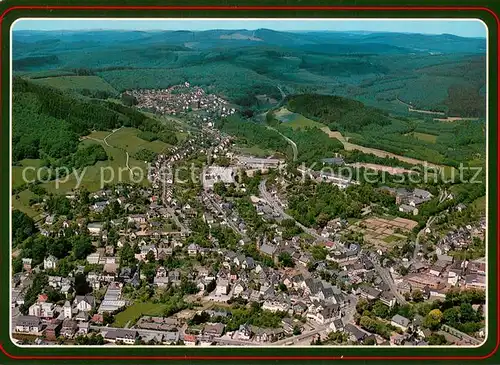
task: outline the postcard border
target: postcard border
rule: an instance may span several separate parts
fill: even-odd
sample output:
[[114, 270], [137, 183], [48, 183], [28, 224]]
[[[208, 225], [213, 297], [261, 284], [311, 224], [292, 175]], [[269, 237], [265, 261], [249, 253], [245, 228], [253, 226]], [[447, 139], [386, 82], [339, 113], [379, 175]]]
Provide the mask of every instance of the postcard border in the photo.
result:
[[[240, 10], [253, 11], [316, 11], [320, 10], [331, 11], [455, 11], [485, 11], [494, 17], [497, 27], [497, 50], [500, 49], [500, 20], [497, 14], [487, 7], [477, 6], [355, 6], [245, 6], [148, 6], [122, 6], [114, 5], [102, 6], [98, 5], [92, 6], [53, 5], [43, 6], [20, 6], [9, 7], [0, 16], [0, 53], [2, 48], [2, 31], [1, 27], [4, 17], [12, 11], [17, 10], [164, 10], [226, 11], [236, 11]], [[496, 345], [487, 355], [435, 356], [330, 356], [225, 356], [191, 356], [187, 355], [171, 356], [146, 356], [142, 355], [118, 356], [82, 356], [78, 355], [72, 356], [16, 355], [10, 354], [4, 347], [0, 342], [0, 349], [2, 353], [12, 360], [152, 360], [341, 360], [461, 360], [465, 359], [484, 360], [494, 355], [500, 347], [500, 326], [496, 325]], [[497, 280], [497, 299], [496, 318], [500, 316], [500, 280]], [[500, 145], [497, 144], [497, 188], [500, 188], [500, 164], [498, 158], [500, 151]], [[497, 96], [497, 124], [500, 123], [500, 92]], [[497, 56], [497, 90], [500, 91], [500, 85], [498, 85], [500, 70], [500, 57]], [[500, 251], [497, 247], [497, 268], [500, 263]], [[497, 229], [496, 239], [500, 242], [500, 230]], [[500, 206], [500, 196], [497, 195], [496, 207]], [[500, 226], [500, 216], [497, 215], [497, 227]], [[497, 139], [500, 139], [500, 129], [497, 129]], [[0, 72], [0, 86], [2, 83], [2, 76]], [[0, 91], [0, 105], [3, 99]]]

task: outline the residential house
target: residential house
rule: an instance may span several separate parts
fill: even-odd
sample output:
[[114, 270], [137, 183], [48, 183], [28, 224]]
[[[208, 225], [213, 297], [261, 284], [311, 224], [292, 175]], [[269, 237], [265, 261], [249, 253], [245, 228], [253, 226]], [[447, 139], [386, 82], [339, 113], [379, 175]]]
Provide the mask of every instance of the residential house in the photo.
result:
[[391, 325], [392, 325], [401, 329], [404, 331], [406, 331], [409, 327], [411, 323], [412, 322], [408, 319], [398, 314], [394, 315], [391, 320]]
[[363, 298], [369, 300], [374, 300], [379, 298], [382, 293], [382, 291], [368, 285], [363, 285], [359, 287], [359, 295]]
[[77, 295], [75, 298], [74, 304], [79, 311], [86, 312], [90, 312], [95, 306], [95, 299], [93, 295], [86, 294], [88, 295]]
[[486, 277], [483, 275], [474, 274], [470, 274], [465, 276], [465, 287], [468, 289], [474, 289], [485, 290], [486, 288]]
[[77, 326], [77, 331], [76, 335], [87, 335], [89, 332], [90, 325], [88, 321], [86, 322], [79, 322]]
[[369, 333], [354, 325], [349, 323], [347, 323], [344, 327], [344, 332], [348, 333], [350, 336], [350, 340], [354, 342], [360, 343], [364, 341], [364, 339], [368, 337], [370, 335]]
[[87, 227], [90, 234], [90, 235], [94, 236], [98, 236], [101, 234], [103, 227], [103, 223], [97, 222], [93, 223], [89, 223]]
[[65, 319], [62, 324], [62, 327], [60, 332], [61, 336], [68, 338], [73, 338], [75, 335], [78, 328], [78, 325], [76, 321], [71, 319]]
[[239, 296], [242, 292], [246, 290], [246, 287], [243, 282], [240, 281], [236, 283], [233, 288], [233, 295], [235, 296]]
[[250, 326], [246, 324], [242, 324], [244, 325], [240, 325], [239, 330], [238, 328], [237, 335], [238, 339], [243, 340], [250, 340], [253, 334]]
[[392, 308], [396, 303], [396, 299], [392, 292], [388, 291], [383, 291], [379, 298], [383, 304], [384, 303], [386, 305], [390, 308]]
[[216, 337], [218, 338], [222, 336], [224, 332], [225, 326], [224, 324], [220, 323], [208, 323], [204, 326], [203, 330], [203, 334], [208, 337], [211, 338]]
[[335, 332], [340, 332], [344, 330], [344, 325], [341, 319], [334, 319], [330, 324], [330, 328]]
[[199, 246], [196, 244], [193, 243], [188, 246], [188, 255], [191, 256], [196, 256], [198, 254], [199, 250]]
[[58, 260], [55, 256], [51, 255], [48, 256], [48, 257], [44, 259], [44, 269], [47, 270], [52, 269], [56, 269], [57, 264]]
[[89, 255], [88, 255], [86, 259], [89, 264], [99, 264], [101, 257], [101, 256], [100, 252], [96, 252]]
[[227, 295], [229, 292], [229, 281], [226, 279], [220, 279], [217, 281], [216, 290], [216, 295], [219, 296]]
[[30, 316], [35, 316], [44, 319], [51, 319], [55, 317], [55, 304], [46, 302], [42, 302], [38, 301], [29, 307], [28, 311]]
[[283, 329], [277, 329], [261, 328], [253, 326], [251, 328], [252, 333], [254, 334], [253, 337], [256, 342], [274, 342], [284, 337], [284, 333]]
[[17, 332], [33, 334], [39, 334], [42, 330], [42, 323], [40, 318], [35, 316], [20, 316], [15, 319], [16, 326], [15, 331]]
[[31, 271], [32, 267], [32, 259], [30, 258], [22, 258], [23, 269], [26, 271]]
[[111, 330], [106, 333], [104, 337], [105, 340], [116, 343], [116, 342], [120, 342], [126, 344], [131, 345], [135, 344], [136, 341], [139, 337], [139, 333], [135, 330], [121, 329], [117, 329], [115, 330]]

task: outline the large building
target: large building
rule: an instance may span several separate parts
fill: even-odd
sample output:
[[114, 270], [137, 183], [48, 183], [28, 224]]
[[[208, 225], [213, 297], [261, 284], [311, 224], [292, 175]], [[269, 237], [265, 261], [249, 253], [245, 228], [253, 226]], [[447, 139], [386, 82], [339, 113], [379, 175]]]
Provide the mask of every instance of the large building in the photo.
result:
[[238, 165], [245, 168], [262, 169], [273, 168], [277, 168], [285, 162], [281, 159], [271, 158], [257, 158], [255, 157], [237, 156]]
[[427, 274], [422, 273], [420, 274], [413, 274], [407, 277], [406, 279], [411, 286], [412, 290], [417, 289], [422, 289], [426, 287], [430, 289], [435, 289], [439, 290], [445, 288], [447, 281], [444, 279]]
[[212, 189], [215, 183], [221, 182], [225, 184], [230, 184], [235, 182], [235, 176], [236, 172], [234, 168], [230, 167], [212, 166], [206, 168], [203, 174], [203, 185], [205, 189]]

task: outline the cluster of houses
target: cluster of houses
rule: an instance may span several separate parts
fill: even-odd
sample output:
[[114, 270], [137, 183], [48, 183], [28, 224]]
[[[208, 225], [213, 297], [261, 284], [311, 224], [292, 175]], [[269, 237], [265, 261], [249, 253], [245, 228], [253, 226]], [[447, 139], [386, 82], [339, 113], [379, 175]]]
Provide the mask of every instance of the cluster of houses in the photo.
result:
[[398, 289], [402, 294], [414, 291], [419, 290], [424, 294], [424, 298], [444, 298], [447, 292], [450, 288], [457, 287], [482, 290], [486, 290], [486, 263], [485, 258], [474, 260], [459, 260], [447, 255], [437, 255], [437, 260], [432, 264], [419, 261], [407, 263], [409, 274], [396, 280]]
[[207, 94], [202, 88], [195, 86], [191, 86], [188, 81], [183, 84], [173, 86], [166, 89], [161, 89], [155, 90], [151, 89], [126, 91], [126, 93], [134, 97], [137, 101], [136, 107], [144, 110], [161, 114], [174, 115], [184, 114], [190, 111], [195, 111], [200, 112], [200, 116], [204, 122], [211, 123], [214, 117], [225, 117], [236, 112], [235, 108], [230, 107], [227, 101], [214, 94]]
[[60, 336], [67, 338], [73, 338], [78, 335], [84, 335], [89, 332], [90, 320], [90, 313], [95, 310], [96, 303], [93, 295], [76, 295], [72, 303], [66, 300], [63, 306], [54, 303], [50, 303], [46, 294], [40, 294], [37, 301], [28, 308], [28, 315], [22, 315], [15, 318], [14, 331], [18, 333], [23, 333], [37, 335], [43, 334], [47, 340], [54, 340]]
[[425, 190], [416, 188], [412, 190], [405, 188], [398, 188], [382, 187], [381, 189], [387, 192], [392, 195], [396, 197], [396, 203], [399, 207], [399, 211], [411, 215], [418, 215], [418, 207], [422, 204], [432, 199], [433, 195], [429, 192]]

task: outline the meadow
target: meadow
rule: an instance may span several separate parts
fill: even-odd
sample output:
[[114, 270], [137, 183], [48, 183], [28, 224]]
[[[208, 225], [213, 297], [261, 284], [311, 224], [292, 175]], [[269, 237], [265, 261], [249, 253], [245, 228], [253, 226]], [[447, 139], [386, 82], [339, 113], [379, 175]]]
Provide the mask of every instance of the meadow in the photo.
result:
[[37, 78], [33, 81], [40, 84], [53, 87], [58, 89], [65, 90], [79, 91], [83, 90], [98, 91], [102, 91], [107, 92], [111, 94], [118, 94], [117, 90], [115, 89], [101, 78], [97, 76], [55, 76], [53, 77]]
[[287, 124], [285, 125], [294, 129], [307, 128], [315, 128], [322, 129], [325, 125], [314, 121], [298, 113], [294, 113], [283, 107], [274, 113], [275, 118], [281, 122]]
[[136, 321], [140, 317], [143, 315], [156, 316], [162, 316], [165, 308], [166, 308], [166, 304], [157, 304], [150, 302], [136, 302], [129, 306], [123, 311], [117, 314], [114, 318], [113, 327], [118, 327], [122, 328], [126, 326], [130, 322]]
[[[149, 182], [147, 179], [147, 164], [143, 161], [139, 161], [130, 156], [130, 152], [127, 160], [126, 148], [121, 148], [127, 144], [115, 146], [108, 142], [111, 145], [107, 145], [102, 141], [98, 141], [94, 139], [83, 139], [78, 148], [99, 144], [104, 148], [108, 157], [108, 161], [100, 161], [93, 165], [85, 168], [83, 177], [81, 181], [81, 186], [91, 192], [96, 191], [101, 189], [101, 181], [111, 180], [110, 183], [125, 182], [132, 182], [136, 181], [144, 186], [148, 186]], [[64, 194], [70, 192], [77, 184], [77, 177], [74, 173], [58, 182], [52, 181], [42, 184], [47, 191], [56, 194]], [[132, 138], [134, 140], [135, 135], [138, 131], [131, 128], [124, 131], [123, 136]], [[101, 132], [94, 132], [89, 136], [99, 136], [104, 138], [109, 135], [109, 132]], [[142, 172], [137, 175], [132, 175], [131, 169], [139, 168]], [[149, 145], [151, 142], [141, 140], [143, 145]], [[131, 145], [129, 150], [135, 150], [135, 146]], [[83, 172], [79, 171], [77, 176], [81, 176]], [[139, 175], [144, 177], [139, 182]], [[111, 140], [108, 137], [107, 141]]]

